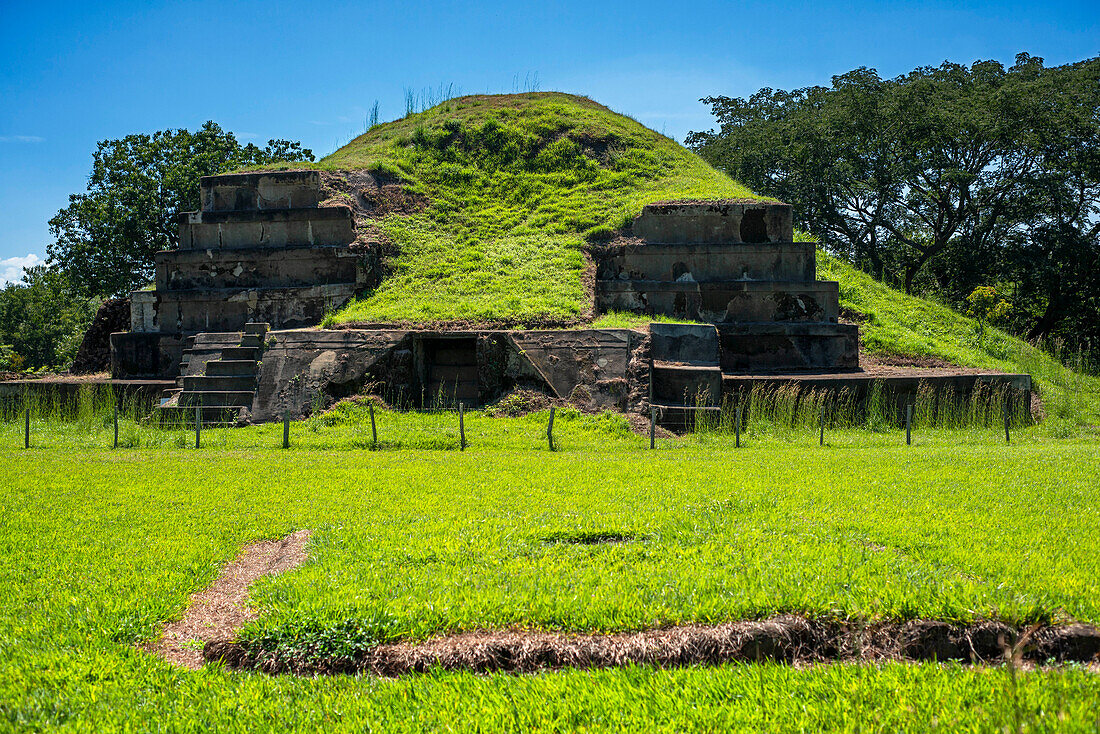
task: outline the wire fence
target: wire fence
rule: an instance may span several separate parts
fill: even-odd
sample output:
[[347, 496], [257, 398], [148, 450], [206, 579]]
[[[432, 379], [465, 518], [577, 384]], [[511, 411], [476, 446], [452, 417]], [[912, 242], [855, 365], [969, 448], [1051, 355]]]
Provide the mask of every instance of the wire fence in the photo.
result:
[[494, 417], [491, 410], [468, 410], [463, 402], [421, 409], [384, 407], [373, 398], [346, 399], [303, 418], [285, 411], [280, 422], [236, 428], [205, 425], [199, 413], [157, 411], [149, 399], [115, 394], [110, 387], [80, 390], [69, 396], [30, 393], [0, 405], [0, 418], [6, 447], [191, 448], [278, 448], [392, 450], [396, 449], [539, 448], [550, 451], [581, 447], [600, 449], [636, 445], [640, 433], [650, 449], [695, 445], [701, 440], [729, 438], [735, 449], [762, 440], [805, 444], [811, 435], [821, 447], [842, 432], [848, 445], [858, 444], [860, 435], [877, 445], [893, 435], [911, 446], [916, 436], [955, 431], [992, 437], [1011, 443], [1014, 432], [1033, 424], [1029, 403], [1007, 386], [977, 384], [964, 393], [921, 385], [912, 395], [897, 395], [878, 383], [863, 395], [848, 391], [802, 389], [796, 385], [761, 387], [726, 396], [715, 406], [704, 393], [678, 406], [652, 406], [633, 417], [610, 413], [585, 415], [574, 407], [554, 405], [520, 417]]

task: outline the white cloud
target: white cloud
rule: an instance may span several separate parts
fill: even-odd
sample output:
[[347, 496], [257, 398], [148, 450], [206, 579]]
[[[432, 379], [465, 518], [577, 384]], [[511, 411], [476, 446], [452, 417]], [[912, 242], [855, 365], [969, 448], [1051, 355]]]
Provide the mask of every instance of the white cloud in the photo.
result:
[[43, 262], [39, 256], [33, 253], [27, 255], [22, 257], [13, 257], [0, 259], [0, 287], [23, 279], [24, 269], [37, 265]]
[[37, 143], [44, 142], [46, 138], [32, 135], [0, 135], [0, 142], [29, 143]]

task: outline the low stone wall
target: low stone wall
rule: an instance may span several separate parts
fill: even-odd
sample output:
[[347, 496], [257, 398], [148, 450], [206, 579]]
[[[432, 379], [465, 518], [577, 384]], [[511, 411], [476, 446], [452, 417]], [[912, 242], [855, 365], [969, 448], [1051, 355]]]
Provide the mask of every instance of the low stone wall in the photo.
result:
[[341, 398], [365, 392], [378, 394], [397, 407], [435, 407], [439, 386], [448, 384], [439, 374], [452, 375], [466, 369], [466, 362], [455, 357], [468, 349], [470, 373], [458, 379], [477, 382], [474, 394], [452, 392], [444, 398], [461, 399], [470, 407], [488, 404], [515, 389], [533, 389], [592, 408], [627, 410], [631, 382], [628, 378], [633, 353], [647, 339], [643, 333], [624, 329], [537, 331], [468, 331], [332, 330], [305, 329], [269, 332], [261, 363], [259, 384], [251, 410], [252, 422], [279, 420], [287, 409], [294, 416], [306, 415]]

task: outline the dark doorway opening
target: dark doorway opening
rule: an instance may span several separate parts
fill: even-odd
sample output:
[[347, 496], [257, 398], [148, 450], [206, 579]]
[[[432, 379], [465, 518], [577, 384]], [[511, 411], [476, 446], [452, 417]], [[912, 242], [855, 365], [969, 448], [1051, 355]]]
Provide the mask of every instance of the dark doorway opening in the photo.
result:
[[479, 375], [477, 359], [477, 338], [469, 336], [453, 337], [440, 336], [419, 338], [416, 350], [421, 389], [421, 409], [454, 409], [461, 403], [468, 407], [479, 406]]

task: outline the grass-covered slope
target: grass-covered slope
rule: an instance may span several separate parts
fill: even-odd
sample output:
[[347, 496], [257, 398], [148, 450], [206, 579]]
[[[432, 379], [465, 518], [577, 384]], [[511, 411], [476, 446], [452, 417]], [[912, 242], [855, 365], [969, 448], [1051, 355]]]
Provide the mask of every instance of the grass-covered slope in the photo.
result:
[[479, 95], [453, 99], [420, 113], [377, 126], [320, 161], [316, 166], [331, 170], [366, 169], [396, 178], [431, 202], [422, 214], [386, 216], [379, 225], [400, 252], [392, 261], [394, 272], [375, 292], [337, 313], [331, 322], [461, 321], [528, 323], [570, 322], [590, 316], [592, 297], [585, 285], [584, 240], [612, 232], [637, 215], [645, 203], [672, 198], [741, 198], [755, 195], [673, 141], [588, 99], [561, 93], [533, 93], [510, 95]]
[[947, 307], [923, 298], [912, 296], [883, 284], [864, 272], [819, 250], [818, 255], [818, 278], [839, 281], [841, 309], [859, 317], [861, 343], [865, 351], [874, 354], [934, 357], [961, 366], [1030, 374], [1035, 380], [1048, 417], [1065, 422], [1067, 432], [1076, 423], [1100, 424], [1100, 379], [1069, 369], [1046, 352], [1000, 330], [989, 328], [980, 338], [977, 322]]

